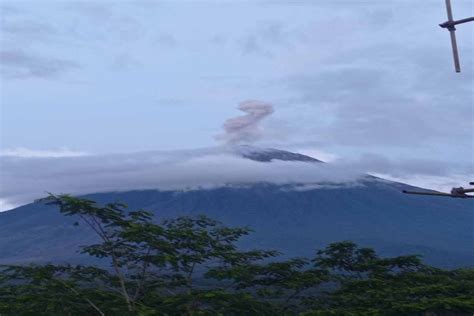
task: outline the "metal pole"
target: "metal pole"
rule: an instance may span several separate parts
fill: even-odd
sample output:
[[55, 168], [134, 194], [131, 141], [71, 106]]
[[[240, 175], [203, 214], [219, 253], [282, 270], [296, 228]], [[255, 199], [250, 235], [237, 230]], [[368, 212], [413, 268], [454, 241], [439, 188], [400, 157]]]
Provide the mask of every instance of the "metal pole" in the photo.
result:
[[453, 21], [454, 26], [455, 25], [469, 22], [473, 22], [474, 21], [474, 17], [470, 17], [468, 18], [462, 19]]
[[455, 35], [455, 31], [453, 30], [454, 31], [450, 31], [450, 35], [452, 47], [453, 56], [454, 60], [455, 71], [458, 73], [460, 72], [460, 65], [457, 47], [456, 37]]
[[[450, 26], [452, 27], [448, 27], [449, 33], [450, 31], [450, 36], [451, 40], [453, 57], [454, 61], [455, 71], [459, 73], [460, 71], [460, 65], [458, 52], [456, 39], [455, 32], [455, 26]], [[448, 22], [453, 22], [453, 18], [451, 5], [451, 1], [449, 0], [445, 0], [447, 10]]]
[[452, 13], [451, 2], [450, 0], [445, 0], [447, 11], [448, 21], [453, 21], [453, 17]]

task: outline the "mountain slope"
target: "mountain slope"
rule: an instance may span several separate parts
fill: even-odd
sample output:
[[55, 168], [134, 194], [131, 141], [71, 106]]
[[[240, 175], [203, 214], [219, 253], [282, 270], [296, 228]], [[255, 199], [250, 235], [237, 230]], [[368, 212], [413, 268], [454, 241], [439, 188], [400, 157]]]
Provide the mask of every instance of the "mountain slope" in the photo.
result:
[[[153, 211], [159, 219], [185, 215], [205, 214], [232, 226], [248, 226], [256, 231], [242, 241], [242, 247], [249, 248], [277, 249], [290, 256], [311, 256], [315, 250], [331, 242], [350, 239], [375, 248], [388, 255], [415, 253], [423, 254], [426, 260], [435, 265], [452, 267], [472, 265], [474, 261], [472, 246], [474, 239], [474, 208], [471, 200], [403, 195], [400, 190], [413, 188], [406, 185], [366, 176], [354, 185], [299, 185], [295, 184], [279, 185], [264, 183], [241, 185], [230, 185], [218, 188], [180, 191], [166, 191], [150, 190], [91, 194], [86, 196], [101, 203], [116, 201], [124, 202], [132, 209], [142, 208]], [[76, 219], [63, 217], [55, 208], [38, 203], [34, 203], [0, 214], [0, 263], [43, 261], [80, 261], [86, 258], [77, 254], [76, 250], [79, 245], [86, 245], [94, 241], [93, 235], [82, 225], [78, 227], [72, 226]], [[276, 159], [269, 150], [264, 158], [252, 156], [258, 162]]]
[[262, 162], [270, 162], [274, 160], [289, 161], [315, 162], [323, 162], [307, 155], [271, 148], [263, 149], [250, 146], [246, 145], [241, 145], [233, 148], [234, 152], [243, 157], [252, 160]]

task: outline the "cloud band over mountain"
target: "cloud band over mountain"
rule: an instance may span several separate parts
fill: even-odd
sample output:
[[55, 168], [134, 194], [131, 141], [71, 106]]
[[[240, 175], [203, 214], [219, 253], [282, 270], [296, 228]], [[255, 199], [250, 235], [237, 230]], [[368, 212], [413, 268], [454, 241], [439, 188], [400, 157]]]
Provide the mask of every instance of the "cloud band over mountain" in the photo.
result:
[[93, 155], [70, 157], [21, 157], [9, 155], [0, 156], [0, 162], [2, 166], [2, 183], [0, 193], [0, 200], [7, 205], [18, 205], [31, 202], [35, 199], [45, 196], [46, 192], [80, 194], [100, 192], [148, 189], [175, 190], [202, 188], [210, 188], [233, 184], [242, 185], [247, 183], [266, 182], [278, 184], [297, 183], [353, 183], [362, 174], [348, 168], [326, 164], [295, 161], [274, 161], [267, 163], [258, 162], [241, 157], [233, 149], [226, 147], [166, 152], [146, 152], [126, 154]]

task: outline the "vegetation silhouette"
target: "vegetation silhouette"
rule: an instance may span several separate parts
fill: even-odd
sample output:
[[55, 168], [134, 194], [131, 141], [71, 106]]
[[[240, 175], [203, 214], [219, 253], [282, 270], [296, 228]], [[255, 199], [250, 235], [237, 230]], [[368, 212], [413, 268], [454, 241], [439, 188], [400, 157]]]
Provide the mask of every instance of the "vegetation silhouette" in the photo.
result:
[[7, 265], [0, 266], [0, 315], [7, 315], [141, 315], [416, 315], [471, 315], [474, 311], [474, 269], [444, 270], [425, 265], [417, 255], [380, 258], [373, 249], [360, 247], [349, 241], [334, 243], [316, 252], [313, 259], [296, 258], [277, 261], [278, 252], [266, 250], [241, 250], [237, 245], [239, 239], [250, 233], [250, 229], [228, 227], [207, 217], [180, 217], [159, 223], [154, 222], [152, 213], [143, 210], [128, 211], [125, 205], [118, 203], [100, 205], [91, 200], [64, 195], [50, 195], [44, 200], [58, 206], [62, 215], [78, 217], [99, 239], [98, 243], [82, 247], [81, 253], [99, 258], [111, 267], [63, 264]]

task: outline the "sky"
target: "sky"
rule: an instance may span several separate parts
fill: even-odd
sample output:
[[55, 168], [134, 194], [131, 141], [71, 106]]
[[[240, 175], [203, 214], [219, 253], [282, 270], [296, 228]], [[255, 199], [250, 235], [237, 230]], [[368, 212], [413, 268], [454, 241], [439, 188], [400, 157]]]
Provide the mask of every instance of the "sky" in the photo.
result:
[[[281, 148], [309, 154], [326, 161], [337, 161], [361, 170], [422, 186], [443, 189], [474, 181], [474, 23], [458, 25], [457, 34], [462, 73], [454, 73], [448, 32], [437, 25], [447, 19], [443, 0], [329, 1], [236, 1], [1, 1], [0, 75], [0, 147], [1, 165], [0, 200], [6, 204], [7, 176], [38, 160], [48, 159], [53, 164], [59, 159], [122, 154], [135, 155], [140, 152], [204, 148], [211, 148], [229, 143]], [[452, 0], [454, 17], [458, 19], [474, 15], [473, 0]], [[247, 102], [265, 104], [263, 112], [245, 109]]]

